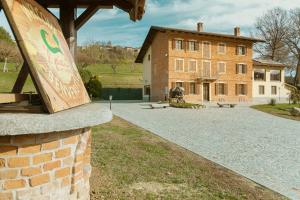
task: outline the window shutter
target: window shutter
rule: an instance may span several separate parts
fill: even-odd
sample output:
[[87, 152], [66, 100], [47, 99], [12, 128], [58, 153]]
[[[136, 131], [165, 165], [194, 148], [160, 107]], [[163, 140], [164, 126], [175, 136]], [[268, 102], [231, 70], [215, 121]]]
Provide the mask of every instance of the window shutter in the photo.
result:
[[189, 50], [189, 41], [184, 42], [186, 43], [186, 50]]
[[195, 84], [195, 94], [199, 94], [200, 90], [200, 85], [196, 83]]
[[187, 95], [190, 94], [190, 83], [188, 82], [186, 82], [186, 93]]
[[174, 38], [172, 41], [172, 49], [175, 49], [176, 47], [176, 40]]
[[246, 74], [247, 72], [247, 65], [245, 64], [243, 64], [242, 71], [243, 74]]
[[228, 84], [224, 84], [225, 90], [225, 95], [228, 95]]
[[176, 87], [176, 83], [174, 82], [172, 82], [171, 85], [172, 89]]
[[195, 50], [198, 51], [199, 51], [199, 42], [195, 42]]
[[244, 84], [245, 90], [245, 95], [249, 94], [248, 93], [248, 89], [247, 84]]
[[245, 47], [245, 55], [247, 55], [247, 47]]
[[238, 84], [236, 84], [235, 87], [235, 92], [237, 96], [238, 94]]
[[182, 46], [183, 50], [186, 50], [186, 46], [187, 46], [185, 41], [183, 39], [182, 41]]
[[219, 84], [217, 82], [215, 85], [215, 95], [218, 95], [219, 93]]
[[236, 64], [236, 74], [240, 73], [239, 72], [239, 66], [240, 65]]

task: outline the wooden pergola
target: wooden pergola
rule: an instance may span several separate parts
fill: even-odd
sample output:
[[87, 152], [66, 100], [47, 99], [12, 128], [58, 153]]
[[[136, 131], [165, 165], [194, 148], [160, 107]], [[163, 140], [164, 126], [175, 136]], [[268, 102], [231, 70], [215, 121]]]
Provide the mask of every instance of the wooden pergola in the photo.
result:
[[[58, 8], [60, 13], [59, 20], [64, 34], [73, 56], [75, 56], [76, 49], [77, 45], [77, 32], [96, 12], [100, 9], [112, 9], [114, 6], [123, 10], [129, 14], [131, 20], [135, 21], [141, 19], [144, 13], [145, 0], [35, 0], [38, 2], [45, 8]], [[86, 10], [77, 18], [77, 8], [85, 8]]]
[[[145, 5], [145, 0], [35, 0], [45, 8], [55, 8], [59, 9], [59, 16], [57, 19], [61, 26], [64, 35], [73, 57], [76, 57], [77, 41], [77, 32], [98, 10], [103, 9], [111, 9], [115, 7], [119, 8], [128, 13], [131, 20], [135, 21], [141, 19], [145, 11], [144, 9]], [[21, 93], [24, 85], [29, 74], [29, 69], [28, 65], [25, 60], [11, 93]], [[82, 8], [86, 10], [82, 14], [77, 17], [77, 8]], [[2, 7], [0, 4], [0, 9]]]

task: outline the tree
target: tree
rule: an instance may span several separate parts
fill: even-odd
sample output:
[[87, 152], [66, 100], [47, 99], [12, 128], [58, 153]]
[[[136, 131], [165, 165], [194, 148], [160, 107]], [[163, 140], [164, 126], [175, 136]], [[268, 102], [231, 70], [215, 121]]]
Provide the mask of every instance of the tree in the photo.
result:
[[4, 29], [1, 25], [0, 28], [0, 40], [3, 41], [13, 44], [11, 43], [14, 43], [10, 35], [5, 29], [5, 27]]
[[261, 57], [274, 60], [279, 61], [285, 60], [288, 55], [288, 51], [285, 43], [285, 39], [287, 35], [286, 29], [288, 22], [288, 12], [279, 8], [274, 9], [270, 10], [265, 14], [257, 19], [255, 26], [256, 26], [256, 35], [266, 41], [265, 43], [261, 43], [255, 46], [255, 51], [259, 53]]
[[285, 42], [290, 52], [291, 56], [295, 61], [296, 65], [295, 66], [295, 71], [296, 73], [294, 81], [294, 85], [299, 87], [300, 89], [300, 10], [299, 8], [290, 11], [289, 21], [288, 25], [286, 29], [287, 35], [285, 38]]

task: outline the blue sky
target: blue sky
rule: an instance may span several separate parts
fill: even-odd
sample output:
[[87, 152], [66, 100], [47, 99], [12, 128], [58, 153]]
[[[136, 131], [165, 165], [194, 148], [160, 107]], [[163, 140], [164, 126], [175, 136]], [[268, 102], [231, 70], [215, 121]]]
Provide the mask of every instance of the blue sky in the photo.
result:
[[[137, 22], [130, 21], [128, 14], [116, 8], [107, 10], [99, 10], [96, 14], [78, 33], [78, 43], [83, 44], [94, 41], [112, 41], [114, 44], [137, 47], [141, 46], [148, 31], [151, 25], [181, 28], [195, 30], [197, 22], [203, 22], [205, 27], [205, 31], [214, 32], [227, 33], [232, 34], [234, 26], [240, 26], [243, 35], [249, 35], [254, 25], [255, 20], [269, 9], [276, 7], [280, 7], [284, 9], [291, 9], [300, 6], [300, 0], [214, 0], [146, 0], [146, 12], [142, 20]], [[0, 25], [8, 29], [9, 27], [2, 11], [0, 17]]]

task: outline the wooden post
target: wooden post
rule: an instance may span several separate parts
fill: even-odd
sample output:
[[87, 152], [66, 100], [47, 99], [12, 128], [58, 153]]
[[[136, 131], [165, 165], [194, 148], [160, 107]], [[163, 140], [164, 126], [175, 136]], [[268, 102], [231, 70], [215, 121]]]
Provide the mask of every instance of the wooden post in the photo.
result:
[[29, 74], [29, 68], [27, 63], [25, 59], [24, 58], [24, 62], [22, 67], [20, 71], [16, 81], [12, 90], [12, 93], [21, 93], [25, 84], [26, 81]]
[[71, 53], [75, 59], [76, 56], [77, 40], [77, 32], [75, 28], [75, 22], [77, 15], [77, 10], [76, 6], [69, 1], [68, 2], [64, 2], [60, 4], [60, 21], [63, 33], [70, 49]]

